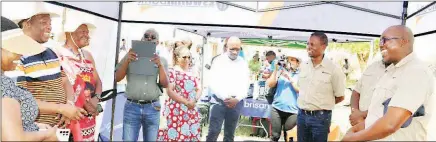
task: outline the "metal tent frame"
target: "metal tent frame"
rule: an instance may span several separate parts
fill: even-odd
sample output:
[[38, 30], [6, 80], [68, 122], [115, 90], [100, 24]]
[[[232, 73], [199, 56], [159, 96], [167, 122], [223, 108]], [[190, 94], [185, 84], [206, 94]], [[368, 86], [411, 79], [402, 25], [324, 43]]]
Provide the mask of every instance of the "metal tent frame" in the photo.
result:
[[[172, 25], [187, 26], [195, 26], [202, 27], [200, 26], [218, 27], [239, 28], [258, 29], [277, 30], [281, 31], [302, 32], [323, 32], [328, 34], [349, 35], [353, 36], [372, 37], [378, 37], [381, 35], [373, 34], [361, 33], [342, 31], [325, 31], [309, 29], [286, 28], [280, 27], [249, 26], [245, 25], [233, 25], [211, 24], [192, 23], [170, 22], [148, 21], [141, 21], [123, 20], [122, 16], [123, 10], [123, 4], [132, 1], [110, 2], [65, 2], [45, 1], [48, 3], [80, 11], [99, 17], [107, 19], [114, 21], [118, 23], [117, 35], [116, 56], [113, 62], [117, 63], [119, 57], [118, 56], [119, 52], [121, 28], [122, 23], [133, 23], [156, 24]], [[401, 20], [401, 24], [405, 25], [408, 19], [425, 10], [436, 3], [436, 2], [432, 2], [409, 15], [407, 11], [409, 3], [408, 1], [404, 1], [402, 7], [402, 15], [395, 15], [352, 5], [341, 2], [326, 1], [316, 2], [311, 2], [303, 4], [290, 5], [279, 7], [272, 8], [260, 9], [256, 6], [256, 9], [234, 3], [221, 1], [216, 1], [219, 3], [224, 4], [242, 9], [249, 11], [256, 12], [266, 12], [307, 7], [330, 4], [360, 11], [386, 17], [387, 18]], [[431, 31], [415, 34], [415, 37], [418, 37], [436, 33], [436, 30], [431, 30]], [[113, 131], [113, 125], [111, 126], [110, 140], [112, 141]], [[114, 113], [115, 103], [115, 98], [112, 104], [112, 113]], [[207, 31], [206, 36], [214, 34]], [[112, 119], [111, 123], [113, 124], [113, 121], [114, 116], [112, 115]], [[114, 82], [114, 88], [116, 88], [116, 82]], [[190, 31], [194, 33], [199, 34], [190, 30], [185, 31]], [[257, 1], [257, 5], [260, 3]]]

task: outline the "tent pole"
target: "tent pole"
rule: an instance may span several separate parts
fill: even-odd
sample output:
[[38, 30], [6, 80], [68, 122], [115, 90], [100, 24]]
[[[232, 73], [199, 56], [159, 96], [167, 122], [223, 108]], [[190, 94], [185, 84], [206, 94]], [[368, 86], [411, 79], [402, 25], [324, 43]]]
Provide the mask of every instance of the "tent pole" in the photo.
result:
[[408, 2], [409, 1], [404, 1], [403, 4], [403, 10], [401, 19], [402, 21], [401, 25], [406, 25], [407, 16]]
[[[120, 1], [119, 4], [119, 12], [118, 19], [117, 36], [116, 45], [115, 62], [115, 67], [118, 62], [119, 55], [120, 37], [121, 31], [121, 27], [122, 21], [121, 23], [122, 18], [122, 14], [123, 2]], [[113, 141], [113, 132], [114, 122], [115, 106], [117, 97], [114, 97], [112, 100], [112, 107], [111, 122], [110, 137], [110, 141]], [[114, 79], [113, 88], [116, 89], [117, 87], [117, 83], [115, 79], [116, 78], [116, 74], [114, 74]]]

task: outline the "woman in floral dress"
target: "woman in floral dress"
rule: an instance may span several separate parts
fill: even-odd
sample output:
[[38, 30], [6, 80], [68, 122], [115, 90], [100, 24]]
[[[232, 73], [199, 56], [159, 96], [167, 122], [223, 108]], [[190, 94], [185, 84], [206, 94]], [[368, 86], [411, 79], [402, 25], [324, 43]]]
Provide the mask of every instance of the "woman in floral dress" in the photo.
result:
[[198, 83], [198, 78], [189, 71], [190, 55], [189, 49], [186, 47], [180, 47], [175, 49], [173, 59], [175, 64], [173, 68], [169, 69], [170, 84], [167, 89], [167, 93], [169, 97], [165, 102], [165, 107], [163, 112], [163, 116], [166, 116], [167, 126], [168, 127], [160, 129], [158, 135], [158, 141], [200, 141], [201, 126], [200, 123], [200, 114], [195, 105], [200, 96], [201, 89]]

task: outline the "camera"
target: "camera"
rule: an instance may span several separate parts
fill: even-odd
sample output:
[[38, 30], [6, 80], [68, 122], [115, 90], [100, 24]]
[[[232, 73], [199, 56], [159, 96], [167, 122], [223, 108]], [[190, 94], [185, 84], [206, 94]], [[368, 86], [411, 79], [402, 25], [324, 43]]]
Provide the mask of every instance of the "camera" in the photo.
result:
[[279, 60], [277, 64], [279, 65], [277, 66], [285, 67], [286, 66], [286, 62], [283, 60]]

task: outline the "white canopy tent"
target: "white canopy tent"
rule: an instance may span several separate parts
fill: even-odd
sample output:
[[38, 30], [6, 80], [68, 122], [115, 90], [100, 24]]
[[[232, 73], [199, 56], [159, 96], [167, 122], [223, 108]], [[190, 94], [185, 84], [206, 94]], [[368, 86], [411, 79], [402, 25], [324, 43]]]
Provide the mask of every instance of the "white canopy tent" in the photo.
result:
[[[312, 2], [216, 2], [212, 1], [204, 2], [84, 2], [56, 2], [50, 1], [49, 3], [87, 13], [107, 20], [96, 24], [105, 40], [97, 43], [104, 47], [109, 47], [109, 54], [104, 56], [109, 62], [97, 58], [95, 62], [107, 62], [103, 66], [110, 65], [114, 66], [118, 61], [121, 27], [121, 23], [138, 23], [175, 25], [179, 29], [198, 34], [205, 37], [226, 37], [232, 35], [236, 35], [242, 38], [266, 38], [305, 41], [311, 32], [325, 32], [331, 40], [335, 39], [340, 42], [355, 41], [371, 41], [379, 36], [384, 29], [392, 25], [406, 24], [415, 32], [416, 42], [424, 47], [419, 50], [427, 57], [435, 56], [436, 47], [422, 44], [420, 38], [433, 41], [436, 31], [436, 2]], [[99, 52], [106, 49], [92, 49], [94, 54], [103, 54]], [[114, 125], [109, 124], [111, 132], [111, 140]], [[115, 107], [113, 101], [112, 112]], [[114, 70], [111, 66], [108, 70]], [[117, 87], [115, 81], [113, 87]]]

